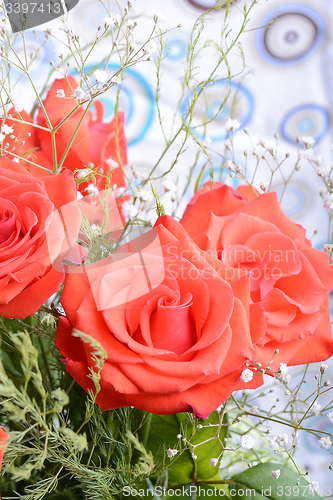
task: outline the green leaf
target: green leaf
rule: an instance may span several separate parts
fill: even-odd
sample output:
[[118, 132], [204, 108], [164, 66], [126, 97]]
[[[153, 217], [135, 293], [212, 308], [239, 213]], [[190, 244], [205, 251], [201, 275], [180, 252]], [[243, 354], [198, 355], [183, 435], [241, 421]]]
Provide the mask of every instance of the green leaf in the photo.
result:
[[[153, 415], [152, 419], [147, 447], [153, 454], [155, 458], [155, 463], [161, 462], [166, 464], [170, 463], [170, 459], [166, 457], [166, 450], [169, 448], [173, 449], [180, 448], [180, 443], [183, 444], [177, 437], [180, 432], [181, 424], [177, 414], [173, 415]], [[184, 483], [188, 483], [192, 482], [194, 467], [193, 461], [188, 450], [186, 450], [179, 456], [174, 459], [169, 469], [169, 485]]]
[[266, 499], [273, 500], [290, 500], [290, 498], [297, 498], [307, 500], [313, 500], [321, 498], [317, 493], [311, 494], [307, 487], [308, 483], [302, 476], [297, 487], [298, 475], [296, 471], [288, 467], [282, 467], [279, 479], [276, 479], [271, 476], [272, 471], [279, 469], [282, 464], [274, 463], [262, 463], [234, 476], [232, 479], [235, 483], [229, 486], [230, 496], [235, 500], [254, 497], [258, 500]]
[[[219, 463], [214, 467], [209, 464], [211, 458], [218, 458], [220, 455], [223, 449], [218, 439], [211, 439], [206, 443], [197, 447], [195, 453], [198, 457], [196, 461], [197, 473], [197, 480], [208, 480], [217, 474], [219, 467]], [[197, 430], [191, 441], [192, 444], [197, 444], [215, 436], [218, 428], [215, 426], [211, 427], [205, 427]], [[207, 420], [197, 419], [197, 425], [207, 426], [210, 424], [215, 425], [219, 423], [220, 415], [217, 411], [213, 411]], [[228, 427], [226, 425], [222, 427], [219, 435], [222, 442], [226, 436]], [[227, 416], [225, 413], [223, 423], [227, 423]]]
[[[169, 476], [169, 485], [192, 483], [194, 479], [199, 480], [207, 480], [215, 476], [218, 471], [218, 463], [216, 467], [209, 465], [210, 458], [218, 458], [222, 451], [222, 446], [218, 439], [210, 439], [216, 435], [217, 429], [215, 425], [219, 423], [220, 417], [220, 413], [214, 412], [206, 420], [189, 418], [184, 414], [169, 415], [165, 416], [161, 415], [153, 415], [150, 428], [148, 448], [154, 455], [155, 459], [155, 463], [160, 462], [172, 465], [168, 466]], [[186, 450], [171, 460], [165, 456], [167, 448], [176, 449], [180, 449], [184, 447], [183, 442], [176, 437], [180, 433], [194, 445], [198, 445], [195, 449], [196, 460], [193, 459], [190, 451]], [[227, 431], [226, 425], [221, 428], [220, 437], [222, 443]], [[226, 415], [223, 423], [227, 423]], [[196, 428], [201, 424], [203, 428]], [[207, 440], [209, 441], [201, 445], [200, 444]], [[213, 427], [208, 427], [210, 423]]]

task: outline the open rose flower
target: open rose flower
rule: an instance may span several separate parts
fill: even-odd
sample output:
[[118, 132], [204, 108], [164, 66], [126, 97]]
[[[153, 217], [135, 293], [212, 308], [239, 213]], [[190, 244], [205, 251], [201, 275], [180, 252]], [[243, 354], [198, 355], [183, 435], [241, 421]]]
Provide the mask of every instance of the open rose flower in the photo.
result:
[[22, 166], [4, 157], [0, 161], [0, 314], [8, 318], [13, 317], [24, 318], [35, 313], [52, 294], [58, 291], [64, 277], [63, 269], [59, 259], [68, 258], [77, 262], [81, 260], [79, 248], [75, 245], [80, 226], [81, 216], [77, 204], [77, 192], [72, 173], [65, 169], [58, 175], [53, 175], [36, 178]]
[[246, 363], [252, 361], [253, 349], [249, 327], [249, 293], [244, 293], [242, 287], [232, 286], [205, 258], [180, 225], [168, 216], [160, 218], [155, 228], [118, 250], [110, 258], [84, 266], [84, 272], [67, 273], [61, 301], [67, 316], [60, 319], [56, 335], [56, 346], [64, 357], [65, 368], [85, 390], [95, 390], [88, 369], [94, 367], [91, 344], [82, 342], [77, 331], [84, 332], [102, 345], [108, 355], [101, 372], [100, 391], [97, 396], [97, 403], [104, 410], [132, 405], [140, 409], [159, 414], [170, 414], [183, 411], [193, 411], [196, 416], [205, 418], [229, 396], [238, 384]]
[[229, 266], [247, 271], [251, 280], [251, 317], [256, 317], [258, 324], [266, 325], [253, 334], [253, 341], [256, 346], [256, 357], [254, 361], [259, 361], [266, 367], [278, 348], [279, 352], [271, 366], [275, 371], [281, 362], [293, 365], [325, 360], [333, 354], [333, 345], [328, 304], [328, 296], [333, 286], [333, 272], [328, 255], [311, 247], [310, 241], [306, 239], [304, 229], [290, 220], [284, 213], [279, 204], [276, 191], [259, 195], [251, 188], [244, 186], [236, 190], [222, 183], [215, 182], [212, 191], [208, 183], [194, 196], [186, 210], [181, 224], [200, 247]]
[[1, 426], [0, 428], [0, 473], [1, 471], [2, 463], [5, 449], [9, 436], [9, 435]]
[[[64, 166], [70, 170], [83, 169], [92, 164], [101, 172], [96, 178], [99, 189], [103, 189], [106, 184], [106, 177], [112, 170], [112, 184], [122, 187], [126, 185], [123, 168], [127, 163], [127, 142], [124, 131], [124, 113], [120, 111], [110, 123], [103, 122], [104, 108], [103, 104], [98, 100], [94, 100], [95, 118], [89, 109], [85, 114], [84, 105], [77, 108], [77, 101], [73, 98], [73, 94], [78, 85], [74, 77], [64, 78], [55, 80], [43, 102], [44, 107], [53, 128], [64, 121], [55, 134], [57, 161], [59, 163], [74, 134], [75, 136], [64, 161]], [[17, 113], [13, 108], [7, 113], [16, 119], [23, 120], [28, 123], [21, 123], [7, 118], [5, 124], [13, 128], [13, 134], [19, 140], [7, 139], [10, 146], [8, 150], [19, 156], [23, 156], [32, 162], [52, 171], [53, 167], [53, 155], [51, 133], [46, 129], [33, 127], [33, 119], [24, 111]], [[48, 122], [43, 109], [39, 108], [37, 119], [37, 126], [48, 129]], [[42, 176], [48, 173], [30, 163], [20, 160], [34, 175]], [[56, 97], [59, 89], [63, 90], [66, 98]], [[80, 190], [86, 189], [87, 183], [80, 184]], [[65, 119], [69, 114], [69, 118]]]

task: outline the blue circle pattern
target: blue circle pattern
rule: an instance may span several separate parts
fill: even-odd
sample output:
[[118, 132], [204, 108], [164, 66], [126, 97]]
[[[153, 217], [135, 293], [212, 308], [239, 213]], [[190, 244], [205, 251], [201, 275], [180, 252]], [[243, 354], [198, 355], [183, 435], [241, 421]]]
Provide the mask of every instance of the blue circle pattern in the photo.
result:
[[[281, 133], [285, 140], [295, 145], [297, 136], [310, 135], [315, 139], [316, 143], [320, 142], [328, 132], [330, 125], [330, 116], [327, 110], [321, 106], [316, 104], [303, 104], [291, 109], [285, 116], [282, 121], [281, 128]], [[292, 120], [297, 120], [297, 114], [303, 111], [315, 112], [322, 123], [318, 131], [315, 130], [316, 125], [312, 117], [300, 116], [300, 119], [296, 123], [297, 130], [295, 130], [295, 135], [290, 130]]]
[[[298, 183], [289, 183], [286, 189], [281, 203], [281, 207], [286, 215], [292, 219], [296, 219], [302, 215], [311, 205], [311, 194], [305, 185]], [[278, 194], [279, 200], [282, 193], [283, 186], [275, 188]]]
[[[122, 92], [125, 103], [125, 117], [128, 128], [137, 122], [138, 130], [128, 141], [128, 146], [132, 146], [142, 140], [147, 133], [153, 122], [155, 114], [154, 97], [153, 91], [145, 79], [136, 71], [131, 68], [125, 69], [125, 73], [129, 78], [129, 82], [125, 79], [122, 86]], [[105, 114], [104, 119], [112, 119], [114, 115], [115, 104], [116, 100], [114, 94], [109, 91], [100, 98], [105, 108]], [[141, 88], [142, 93], [144, 97], [146, 112], [142, 118], [142, 112], [138, 113], [136, 109], [135, 96], [131, 87], [130, 79], [133, 79], [136, 85]], [[114, 72], [118, 71], [120, 67], [117, 64], [111, 63], [107, 66], [107, 70]], [[92, 68], [87, 66], [86, 71], [89, 72]], [[93, 84], [94, 82], [93, 77], [91, 79]], [[140, 124], [140, 119], [143, 122]]]
[[174, 39], [169, 42], [167, 42], [167, 47], [169, 50], [166, 49], [167, 58], [172, 61], [176, 61], [180, 59], [184, 58], [187, 53], [188, 46], [184, 40], [180, 39]]
[[[254, 107], [254, 101], [251, 93], [244, 87], [236, 83], [232, 82], [231, 85], [231, 88], [239, 93], [244, 99], [247, 105], [244, 116], [240, 117], [236, 117], [239, 121], [241, 125], [239, 129], [234, 132], [234, 134], [246, 126], [249, 122], [252, 116]], [[215, 100], [210, 105], [207, 111], [208, 117], [213, 115], [218, 109], [221, 103]], [[215, 120], [220, 122], [225, 120], [229, 115], [229, 107], [227, 102], [218, 120]], [[182, 103], [180, 109], [181, 114], [183, 115], [187, 113], [189, 108], [188, 105], [188, 98], [185, 98]], [[211, 141], [217, 141], [224, 140], [227, 135], [225, 131], [219, 135], [215, 136], [210, 135]], [[210, 86], [215, 89], [219, 86], [225, 88], [231, 84], [222, 82], [216, 82], [215, 85]], [[197, 137], [201, 139], [203, 137], [201, 133], [196, 130], [194, 132]], [[223, 127], [221, 123], [221, 128], [223, 131]]]
[[317, 25], [318, 31], [316, 38], [311, 48], [302, 55], [293, 59], [284, 61], [276, 58], [269, 54], [265, 48], [264, 39], [265, 31], [270, 28], [258, 29], [256, 32], [256, 43], [257, 49], [261, 57], [268, 63], [279, 66], [289, 66], [301, 63], [303, 62], [313, 55], [324, 41], [326, 34], [326, 25], [325, 21], [317, 11], [307, 5], [295, 3], [291, 3], [289, 4], [281, 5], [268, 12], [260, 22], [260, 26], [263, 26], [273, 20], [277, 14], [299, 13], [308, 17]]

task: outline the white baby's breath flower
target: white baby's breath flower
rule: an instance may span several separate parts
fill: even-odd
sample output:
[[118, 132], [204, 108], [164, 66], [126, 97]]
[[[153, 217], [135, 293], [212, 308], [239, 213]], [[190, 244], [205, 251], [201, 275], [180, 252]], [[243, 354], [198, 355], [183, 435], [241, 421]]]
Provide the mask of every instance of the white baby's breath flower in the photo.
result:
[[285, 433], [277, 435], [273, 438], [278, 445], [278, 446], [283, 447], [283, 446], [288, 444], [289, 439], [287, 434]]
[[280, 365], [279, 372], [274, 376], [279, 380], [281, 380], [288, 383], [290, 381], [291, 377], [290, 372], [289, 374], [289, 369], [286, 363], [280, 363]]
[[311, 411], [317, 416], [318, 416], [320, 412], [322, 406], [316, 401], [313, 405], [312, 404]]
[[216, 467], [216, 464], [217, 466], [219, 460], [216, 458], [210, 458], [209, 465], [215, 467]]
[[239, 129], [240, 125], [240, 122], [237, 120], [230, 118], [229, 117], [225, 124], [226, 130], [229, 131], [233, 131]]
[[308, 485], [308, 489], [311, 494], [314, 494], [319, 488], [319, 483], [315, 481], [313, 481], [309, 484]]
[[20, 113], [24, 109], [22, 105], [18, 101], [14, 100], [13, 99], [14, 108], [16, 112]]
[[260, 189], [264, 192], [266, 192], [266, 191], [268, 187], [268, 182], [264, 181], [261, 181], [259, 184]]
[[6, 136], [4, 134], [0, 134], [0, 142], [3, 142], [5, 140]]
[[133, 42], [131, 43], [130, 43], [129, 47], [129, 51], [132, 52], [136, 51], [137, 47], [137, 44]]
[[154, 40], [150, 40], [145, 46], [145, 50], [149, 53], [153, 53], [157, 52], [158, 46], [156, 42]]
[[253, 448], [254, 444], [253, 438], [247, 434], [241, 436], [240, 444], [243, 449], [245, 449], [249, 450]]
[[312, 149], [308, 148], [310, 149], [300, 150], [299, 153], [299, 157], [302, 159], [309, 160], [313, 157], [314, 153]]
[[71, 25], [69, 21], [64, 20], [64, 22], [63, 20], [61, 26], [59, 26], [59, 30], [62, 31], [66, 32], [64, 33], [68, 33], [70, 32], [72, 28], [71, 29]]
[[329, 194], [327, 194], [325, 198], [324, 207], [327, 209], [333, 209], [333, 193]]
[[327, 365], [329, 364], [322, 363], [320, 367], [320, 373], [323, 374], [325, 373], [329, 366]]
[[333, 244], [324, 244], [323, 246], [324, 252], [329, 253], [331, 253], [333, 250]]
[[96, 70], [94, 73], [94, 75], [96, 79], [97, 83], [101, 83], [105, 84], [108, 80], [107, 72], [103, 70]]
[[327, 415], [326, 413], [326, 416], [329, 422], [333, 423], [333, 411], [331, 413], [330, 411]]
[[79, 99], [85, 99], [86, 97], [86, 92], [79, 86], [74, 90], [73, 94], [74, 98]]
[[120, 76], [115, 76], [111, 78], [111, 82], [115, 84], [116, 85], [117, 85], [121, 84], [121, 80], [122, 81]]
[[178, 452], [178, 450], [169, 448], [167, 451], [167, 455], [170, 459], [171, 458], [177, 454]]
[[261, 141], [261, 144], [265, 149], [270, 150], [275, 149], [276, 147], [276, 143], [275, 141], [271, 139], [269, 139]]
[[142, 188], [141, 188], [138, 193], [138, 198], [139, 196], [140, 201], [144, 202], [149, 201], [152, 199], [152, 196], [150, 192], [149, 191]]
[[209, 137], [207, 137], [201, 141], [202, 146], [206, 148], [209, 147], [212, 141], [213, 140]]
[[113, 191], [113, 193], [116, 199], [121, 198], [124, 194], [126, 192], [126, 188], [122, 187], [118, 187], [120, 188], [115, 188]]
[[331, 448], [332, 442], [329, 437], [323, 437], [319, 439], [318, 442], [320, 446], [320, 448], [327, 449]]
[[12, 134], [14, 131], [12, 127], [7, 125], [8, 124], [4, 124], [1, 128], [2, 135], [3, 134], [7, 135], [8, 134]]
[[56, 92], [56, 97], [60, 98], [64, 98], [66, 97], [65, 94], [64, 89], [57, 89]]
[[227, 160], [224, 165], [225, 168], [231, 171], [234, 171], [235, 170], [235, 166], [233, 162], [231, 160]]
[[166, 181], [162, 183], [162, 187], [163, 187], [165, 192], [177, 192], [177, 187], [175, 183], [168, 181]]
[[101, 234], [101, 227], [95, 224], [93, 224], [91, 225], [91, 229], [93, 233], [93, 234], [97, 236]]
[[18, 158], [17, 156], [13, 158], [13, 162], [18, 163], [19, 163], [19, 156]]
[[92, 174], [93, 174], [93, 170], [92, 170], [89, 168], [84, 168], [86, 169], [79, 170], [76, 174], [77, 179], [85, 179]]
[[106, 17], [103, 18], [103, 22], [106, 28], [110, 27], [111, 26], [115, 23], [116, 19], [115, 17], [111, 15], [112, 16]]
[[230, 150], [232, 146], [232, 144], [230, 140], [231, 139], [226, 139], [224, 142], [224, 147], [225, 145], [226, 149]]
[[120, 26], [121, 22], [121, 18], [122, 19], [120, 15], [118, 14], [119, 15], [115, 15], [114, 18], [114, 23], [116, 26]]
[[94, 184], [89, 184], [86, 189], [87, 192], [89, 196], [95, 197], [98, 196], [99, 191], [97, 187], [98, 186], [92, 185]]
[[266, 149], [272, 156], [275, 156], [276, 152], [277, 152], [278, 148], [275, 141], [270, 139], [260, 140], [259, 145], [260, 145]]
[[119, 165], [117, 161], [111, 158], [108, 158], [106, 161], [106, 163], [109, 169], [112, 170], [113, 170], [119, 167]]
[[247, 368], [242, 372], [241, 376], [241, 380], [246, 383], [250, 382], [253, 378], [253, 372], [249, 369]]
[[288, 367], [286, 363], [280, 363], [280, 371], [283, 375], [287, 374], [288, 370]]
[[129, 201], [125, 202], [124, 202], [122, 206], [122, 213], [126, 220], [130, 220], [135, 218], [136, 217], [138, 213], [138, 209]]
[[304, 136], [299, 138], [299, 141], [302, 141], [305, 147], [308, 148], [309, 148], [314, 145], [315, 141], [312, 137]]
[[278, 469], [271, 472], [272, 477], [278, 479], [280, 475], [280, 470]]

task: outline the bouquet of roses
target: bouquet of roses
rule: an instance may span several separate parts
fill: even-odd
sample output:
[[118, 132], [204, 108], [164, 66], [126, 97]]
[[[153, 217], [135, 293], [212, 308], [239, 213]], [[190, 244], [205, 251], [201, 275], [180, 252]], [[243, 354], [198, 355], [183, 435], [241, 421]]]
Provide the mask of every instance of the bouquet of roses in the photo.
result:
[[[155, 17], [153, 35], [134, 56], [128, 40], [130, 2], [116, 21], [105, 21], [103, 36], [113, 36], [122, 67], [111, 77], [103, 70], [95, 70], [95, 85], [82, 71], [80, 80], [69, 74], [67, 69], [39, 94], [30, 114], [15, 103], [7, 91], [1, 122], [0, 193], [0, 321], [1, 343], [0, 382], [0, 458], [3, 463], [2, 496], [28, 499], [154, 497], [189, 496], [200, 498], [205, 496], [287, 498], [291, 488], [295, 497], [318, 498], [318, 483], [310, 480], [294, 458], [299, 432], [315, 433], [321, 448], [330, 449], [332, 434], [304, 426], [309, 415], [321, 413], [317, 398], [329, 389], [323, 377], [328, 365], [322, 363], [316, 378], [316, 389], [309, 397], [301, 396], [305, 376], [291, 388], [289, 367], [324, 361], [333, 355], [333, 343], [328, 298], [333, 286], [330, 246], [325, 253], [313, 247], [303, 228], [284, 215], [276, 192], [265, 186], [261, 190], [231, 158], [223, 157], [224, 169], [241, 182], [236, 188], [216, 179], [209, 163], [210, 152], [206, 140], [195, 137], [192, 121], [196, 101], [212, 79], [197, 84], [179, 130], [200, 147], [211, 177], [202, 184], [202, 170], [194, 187], [188, 180], [183, 191], [193, 194], [183, 211], [175, 183], [168, 181], [159, 190], [154, 166], [148, 175], [141, 175], [128, 165], [125, 114], [116, 106], [113, 120], [103, 122], [104, 106], [96, 97], [120, 84], [128, 66], [145, 58], [156, 37], [163, 57], [163, 34]], [[282, 411], [275, 413], [270, 403], [271, 383], [279, 383], [290, 400]], [[267, 425], [270, 421], [293, 429], [291, 444], [285, 431], [272, 437]], [[227, 120], [227, 150], [231, 151], [237, 120]], [[10, 62], [10, 33], [3, 31], [3, 59]], [[64, 25], [69, 47], [75, 54], [78, 42], [68, 26]], [[259, 411], [251, 394], [265, 396], [268, 405]], [[193, 31], [189, 54], [193, 54], [196, 31], [204, 25], [204, 15]], [[185, 148], [183, 141], [170, 167], [161, 176], [169, 174]], [[162, 158], [175, 140], [167, 139]], [[329, 403], [325, 408], [328, 420], [333, 421]], [[276, 163], [276, 151], [265, 148]], [[152, 208], [156, 209], [157, 220], [151, 220]], [[227, 24], [229, 1], [223, 22]], [[62, 56], [59, 70], [66, 65]]]

